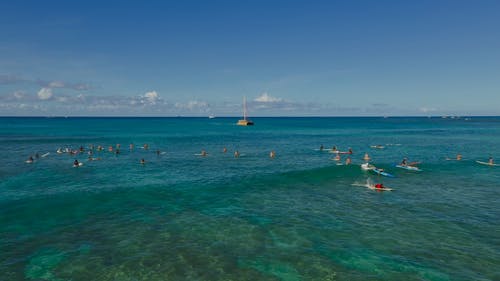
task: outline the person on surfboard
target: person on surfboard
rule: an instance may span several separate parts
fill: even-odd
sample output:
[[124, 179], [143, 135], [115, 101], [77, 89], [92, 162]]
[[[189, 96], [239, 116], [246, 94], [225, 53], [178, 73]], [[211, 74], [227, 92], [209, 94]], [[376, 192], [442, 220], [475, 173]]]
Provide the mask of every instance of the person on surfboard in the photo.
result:
[[494, 163], [493, 157], [490, 156], [488, 162], [488, 164], [493, 165]]

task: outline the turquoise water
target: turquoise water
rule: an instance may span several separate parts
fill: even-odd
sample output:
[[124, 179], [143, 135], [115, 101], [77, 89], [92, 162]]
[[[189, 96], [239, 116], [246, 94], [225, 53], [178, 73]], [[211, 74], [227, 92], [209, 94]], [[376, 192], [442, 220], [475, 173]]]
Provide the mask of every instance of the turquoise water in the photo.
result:
[[[475, 160], [487, 160], [490, 155], [500, 160], [500, 118], [484, 118], [469, 119], [410, 118], [255, 118], [256, 127], [235, 127], [236, 118], [0, 118], [0, 247], [0, 280], [500, 280], [500, 168], [478, 165]], [[352, 166], [336, 166], [332, 153], [316, 151], [321, 144], [329, 148], [335, 145], [341, 150], [354, 149]], [[101, 161], [88, 161], [86, 153], [73, 156], [55, 153], [59, 147], [88, 148], [91, 144], [105, 146], [105, 151], [93, 153]], [[369, 153], [372, 163], [394, 174], [395, 178], [381, 178], [359, 169], [364, 153]], [[366, 182], [367, 177], [393, 188], [393, 192], [379, 192], [351, 184]], [[421, 162], [422, 172], [412, 172], [393, 167], [404, 157]], [[51, 153], [29, 165], [23, 161], [37, 153]], [[107, 153], [107, 147], [121, 144], [121, 154]], [[444, 161], [445, 157], [454, 157], [458, 152], [463, 155], [464, 161]], [[72, 168], [75, 158], [84, 164], [81, 168]], [[203, 149], [209, 153], [207, 157], [196, 156]], [[236, 149], [242, 154], [237, 160], [232, 155]], [[277, 151], [274, 159], [268, 158], [271, 150]], [[385, 149], [369, 148], [382, 143]], [[149, 150], [139, 148], [147, 142]], [[167, 153], [157, 155], [156, 149]], [[136, 145], [129, 151], [129, 143]]]

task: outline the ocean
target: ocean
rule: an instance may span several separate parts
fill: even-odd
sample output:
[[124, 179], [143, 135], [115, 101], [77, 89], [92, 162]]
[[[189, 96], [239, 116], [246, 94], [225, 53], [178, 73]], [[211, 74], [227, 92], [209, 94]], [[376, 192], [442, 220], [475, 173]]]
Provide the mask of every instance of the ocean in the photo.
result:
[[[0, 276], [2, 280], [500, 280], [500, 167], [480, 165], [475, 160], [487, 161], [490, 156], [500, 161], [500, 117], [440, 118], [253, 118], [255, 126], [236, 126], [236, 118], [24, 118], [0, 117]], [[382, 177], [360, 169], [365, 153], [369, 154], [372, 164], [392, 174], [394, 178]], [[353, 155], [341, 154], [342, 163], [350, 156], [352, 165], [337, 165], [332, 152], [318, 150], [322, 146], [346, 151], [352, 147]], [[410, 162], [418, 161], [421, 173], [394, 167], [406, 156]], [[368, 179], [394, 189], [383, 192], [352, 184], [364, 184]], [[81, 154], [57, 153], [58, 148], [77, 150], [81, 147], [85, 150]], [[447, 157], [454, 158], [459, 152], [464, 158], [460, 161], [446, 161]], [[84, 166], [72, 167], [76, 158]], [[93, 144], [94, 150], [90, 162], [88, 152]], [[31, 164], [24, 162], [31, 156], [35, 159]], [[275, 151], [275, 158], [269, 158], [270, 151]], [[382, 144], [381, 150], [370, 146]], [[241, 157], [233, 157], [236, 150]], [[120, 154], [115, 152], [119, 143]]]

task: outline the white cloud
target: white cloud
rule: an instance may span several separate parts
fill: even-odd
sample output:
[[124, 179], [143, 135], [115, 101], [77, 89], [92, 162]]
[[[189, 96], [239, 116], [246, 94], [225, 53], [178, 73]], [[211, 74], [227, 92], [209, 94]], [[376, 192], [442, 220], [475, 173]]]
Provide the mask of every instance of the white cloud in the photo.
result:
[[418, 111], [425, 113], [434, 112], [438, 110], [435, 108], [422, 107], [418, 109], [420, 110]]
[[51, 88], [41, 88], [37, 94], [37, 95], [40, 100], [46, 100], [50, 99], [53, 95], [52, 90]]
[[25, 96], [24, 92], [20, 91], [17, 91], [13, 93], [14, 98], [19, 100], [24, 98], [24, 94]]
[[276, 98], [269, 95], [268, 94], [267, 92], [263, 92], [262, 95], [254, 99], [255, 102], [269, 103], [278, 102], [282, 102], [283, 100], [284, 99], [278, 98]]
[[175, 103], [174, 107], [178, 109], [186, 109], [191, 111], [195, 110], [204, 111], [208, 111], [210, 106], [209, 105], [207, 102], [203, 101], [192, 100], [186, 103], [186, 104], [178, 102]]
[[50, 82], [49, 82], [47, 86], [50, 88], [61, 88], [65, 87], [65, 84], [63, 82], [59, 81], [52, 81]]
[[159, 96], [157, 92], [155, 91], [149, 91], [151, 92], [146, 92], [143, 96], [144, 100], [151, 104], [157, 104], [155, 103], [159, 100]]

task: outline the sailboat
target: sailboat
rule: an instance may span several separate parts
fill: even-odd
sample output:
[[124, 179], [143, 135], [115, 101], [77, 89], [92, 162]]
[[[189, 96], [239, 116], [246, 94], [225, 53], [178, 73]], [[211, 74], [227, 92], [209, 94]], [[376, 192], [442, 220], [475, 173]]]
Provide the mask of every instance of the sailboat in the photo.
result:
[[247, 112], [246, 101], [246, 97], [244, 97], [243, 104], [243, 118], [242, 120], [238, 120], [237, 125], [244, 126], [248, 126], [253, 125], [255, 124], [251, 121], [247, 119]]

